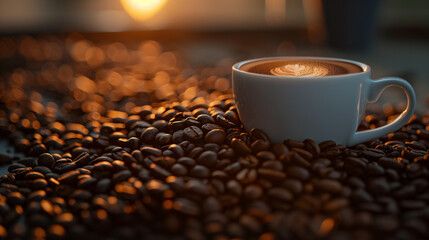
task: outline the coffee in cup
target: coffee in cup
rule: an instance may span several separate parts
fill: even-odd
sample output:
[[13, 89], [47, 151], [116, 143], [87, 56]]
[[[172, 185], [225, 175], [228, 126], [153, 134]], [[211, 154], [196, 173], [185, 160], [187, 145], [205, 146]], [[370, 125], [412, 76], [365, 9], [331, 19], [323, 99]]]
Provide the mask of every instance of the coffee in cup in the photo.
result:
[[[243, 61], [234, 65], [232, 76], [233, 90], [239, 115], [246, 130], [256, 128], [264, 130], [273, 142], [281, 142], [286, 139], [290, 139], [302, 141], [309, 138], [319, 142], [327, 140], [333, 140], [339, 144], [353, 145], [385, 135], [402, 127], [411, 117], [415, 109], [416, 99], [413, 89], [409, 83], [401, 78], [391, 77], [374, 80], [371, 79], [371, 69], [368, 65], [354, 61], [334, 58], [312, 57], [273, 57]], [[402, 88], [407, 97], [407, 106], [404, 112], [394, 121], [380, 128], [357, 132], [358, 125], [362, 121], [366, 104], [377, 100], [383, 91], [390, 86], [396, 86]]]
[[291, 58], [293, 59], [276, 59], [256, 61], [247, 63], [240, 67], [240, 70], [246, 71], [251, 73], [271, 75], [279, 76], [298, 77], [318, 77], [349, 74], [365, 71], [361, 67], [352, 63], [338, 61], [326, 60], [301, 60]]

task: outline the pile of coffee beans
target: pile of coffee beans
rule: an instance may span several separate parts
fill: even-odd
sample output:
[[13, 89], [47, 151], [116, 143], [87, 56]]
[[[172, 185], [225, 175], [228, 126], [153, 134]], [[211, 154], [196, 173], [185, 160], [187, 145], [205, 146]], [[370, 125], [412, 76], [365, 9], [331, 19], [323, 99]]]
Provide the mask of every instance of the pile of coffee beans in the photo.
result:
[[[16, 68], [2, 69], [0, 85], [0, 135], [23, 156], [12, 153], [0, 153], [0, 162], [9, 172], [0, 177], [0, 238], [17, 239], [249, 239], [265, 240], [280, 239], [429, 239], [429, 114], [415, 115], [409, 123], [398, 131], [364, 144], [348, 147], [327, 141], [318, 144], [310, 139], [303, 141], [286, 140], [275, 144], [261, 131], [256, 128], [247, 133], [241, 124], [225, 71], [222, 67], [190, 69], [177, 52], [162, 51], [160, 44], [154, 41], [144, 41], [135, 49], [119, 43], [93, 43], [79, 35], [73, 34], [64, 39], [55, 36], [2, 38], [0, 42], [18, 49], [0, 61], [19, 60]], [[395, 120], [402, 108], [387, 105], [373, 108], [360, 125], [359, 130], [375, 128]]]

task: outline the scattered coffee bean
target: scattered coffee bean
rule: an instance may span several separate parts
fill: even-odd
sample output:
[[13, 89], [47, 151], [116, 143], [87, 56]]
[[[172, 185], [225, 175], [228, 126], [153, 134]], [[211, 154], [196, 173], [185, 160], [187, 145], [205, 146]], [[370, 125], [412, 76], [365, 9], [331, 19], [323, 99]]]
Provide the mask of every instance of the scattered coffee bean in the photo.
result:
[[[12, 67], [1, 75], [5, 83], [0, 85], [0, 136], [15, 146], [15, 151], [0, 154], [0, 164], [7, 164], [7, 173], [0, 177], [0, 239], [135, 239], [139, 238], [162, 239], [172, 237], [179, 239], [380, 239], [426, 239], [429, 214], [428, 171], [429, 122], [427, 114], [416, 114], [402, 129], [371, 141], [348, 147], [329, 141], [318, 143], [308, 138], [303, 141], [288, 140], [280, 143], [271, 143], [269, 137], [258, 128], [245, 132], [227, 79], [216, 74], [225, 72], [221, 69], [191, 70], [192, 76], [178, 68], [183, 62], [175, 52], [164, 52], [156, 41], [143, 41], [137, 49], [129, 49], [122, 43], [99, 45], [76, 33], [67, 37], [67, 45], [56, 36], [42, 37], [37, 35], [0, 38], [0, 46], [6, 46], [22, 59], [15, 61], [4, 60]], [[370, 106], [358, 130], [381, 127], [396, 118], [403, 109], [388, 105], [378, 109]], [[78, 54], [81, 45], [89, 45], [86, 61], [80, 61]], [[103, 60], [97, 64], [88, 57], [93, 49]], [[126, 81], [144, 79], [141, 86], [133, 82], [134, 90]], [[32, 54], [28, 49], [43, 49]], [[23, 66], [11, 66], [16, 62]]]

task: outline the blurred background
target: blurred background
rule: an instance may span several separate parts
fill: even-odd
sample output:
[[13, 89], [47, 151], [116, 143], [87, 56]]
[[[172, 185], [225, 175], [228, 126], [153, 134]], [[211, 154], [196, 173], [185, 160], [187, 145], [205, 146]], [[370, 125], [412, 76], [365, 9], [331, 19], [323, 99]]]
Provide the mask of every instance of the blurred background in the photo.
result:
[[[167, 48], [176, 50], [193, 66], [215, 66], [221, 63], [229, 67], [235, 62], [248, 58], [283, 55], [309, 55], [348, 58], [364, 62], [372, 66], [374, 78], [392, 75], [403, 77], [413, 85], [417, 93], [420, 109], [425, 108], [429, 102], [426, 95], [429, 91], [429, 0], [351, 0], [347, 1], [337, 0], [161, 0], [80, 0], [68, 1], [46, 0], [0, 0], [0, 45], [0, 60], [12, 56], [19, 47], [25, 36], [39, 37], [48, 34], [68, 37], [72, 33], [77, 32], [94, 43], [106, 41], [120, 42], [127, 47], [148, 39], [155, 40]], [[392, 92], [385, 94], [391, 100], [400, 102], [404, 100], [402, 93]], [[2, 62], [4, 68], [10, 67], [6, 62]]]

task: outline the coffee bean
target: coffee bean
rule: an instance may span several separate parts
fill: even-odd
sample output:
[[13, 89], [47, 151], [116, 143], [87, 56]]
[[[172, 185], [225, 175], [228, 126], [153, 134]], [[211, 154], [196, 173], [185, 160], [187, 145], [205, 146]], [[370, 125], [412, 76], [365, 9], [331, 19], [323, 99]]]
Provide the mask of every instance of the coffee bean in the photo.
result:
[[210, 171], [207, 167], [200, 165], [195, 165], [190, 171], [190, 176], [196, 177], [199, 178], [208, 178], [206, 177], [210, 176]]
[[184, 136], [184, 138], [190, 141], [197, 141], [203, 138], [203, 133], [201, 129], [196, 126], [191, 126], [189, 127], [188, 127], [183, 130]]
[[375, 176], [379, 176], [384, 174], [385, 172], [384, 168], [380, 166], [380, 165], [375, 162], [370, 162], [366, 167], [366, 172], [371, 175]]
[[287, 176], [292, 177], [290, 178], [295, 178], [299, 180], [304, 181], [306, 180], [310, 177], [310, 173], [304, 168], [297, 166], [291, 166], [287, 168], [286, 171]]
[[77, 186], [80, 188], [88, 188], [93, 186], [97, 183], [97, 179], [92, 177], [88, 177], [90, 178], [85, 178], [78, 181]]
[[215, 167], [217, 162], [217, 155], [215, 152], [211, 151], [203, 151], [199, 156], [197, 161], [198, 163], [207, 167], [210, 168], [210, 169]]
[[202, 147], [197, 147], [190, 145], [187, 147], [190, 149], [189, 154], [190, 157], [197, 159], [204, 150]]
[[389, 185], [386, 179], [384, 178], [378, 178], [369, 182], [368, 189], [373, 195], [383, 195], [387, 194], [390, 190]]
[[270, 142], [270, 140], [268, 136], [263, 131], [259, 129], [253, 128], [252, 130], [251, 128], [250, 134], [252, 138], [256, 140], [257, 139], [261, 139], [267, 142]]
[[207, 133], [213, 130], [221, 130], [225, 132], [222, 128], [222, 127], [216, 124], [208, 123], [203, 125], [202, 125], [201, 129], [202, 129], [204, 133]]
[[351, 197], [354, 201], [359, 202], [372, 202], [373, 200], [373, 198], [366, 190], [359, 188], [352, 193]]
[[262, 178], [269, 179], [267, 180], [274, 181], [280, 181], [286, 178], [286, 174], [280, 171], [272, 169], [271, 169], [262, 168], [258, 169], [258, 175]]
[[113, 169], [113, 165], [109, 162], [105, 161], [101, 161], [101, 162], [96, 163], [93, 168], [92, 171], [95, 172], [102, 172], [111, 171]]
[[239, 195], [238, 196], [242, 194], [242, 187], [238, 181], [234, 180], [230, 180], [226, 185], [226, 187], [227, 191], [235, 195]]
[[383, 232], [393, 231], [393, 230], [397, 229], [397, 228], [399, 224], [395, 216], [391, 216], [387, 215], [385, 216], [381, 216], [375, 217], [374, 222], [374, 228], [378, 229]]
[[187, 168], [183, 165], [179, 163], [177, 163], [173, 165], [170, 169], [171, 173], [177, 176], [185, 176], [188, 172]]
[[397, 198], [408, 198], [414, 195], [416, 190], [416, 187], [413, 185], [406, 185], [394, 191], [393, 195]]
[[275, 160], [276, 158], [276, 157], [272, 152], [268, 151], [261, 151], [256, 154], [257, 158], [263, 161]]
[[142, 147], [141, 150], [142, 153], [144, 154], [156, 156], [161, 156], [162, 154], [161, 150], [158, 149], [153, 147]]
[[293, 200], [293, 195], [289, 190], [282, 188], [272, 188], [267, 191], [267, 195], [271, 198], [277, 199], [279, 200], [288, 202]]
[[120, 198], [127, 200], [135, 200], [137, 197], [137, 191], [130, 183], [126, 182], [122, 182], [117, 184], [114, 186], [115, 193], [116, 192]]
[[126, 169], [121, 171], [120, 171], [114, 174], [112, 180], [112, 181], [116, 183], [119, 182], [124, 181], [131, 177], [132, 175], [131, 171], [130, 171]]
[[177, 162], [178, 163], [179, 163], [185, 166], [190, 167], [194, 166], [196, 163], [197, 162], [193, 159], [189, 157], [182, 157], [178, 159]]
[[179, 198], [175, 200], [173, 204], [173, 208], [177, 211], [187, 215], [193, 216], [197, 216], [200, 214], [200, 210], [199, 206], [195, 203], [187, 199], [183, 198]]
[[0, 155], [0, 165], [7, 164], [11, 162], [12, 161], [12, 157], [11, 155], [7, 153], [1, 152]]
[[167, 148], [171, 151], [178, 157], [182, 157], [186, 154], [185, 153], [183, 149], [180, 145], [174, 144], [172, 144]]
[[342, 187], [340, 183], [338, 181], [326, 179], [322, 179], [314, 182], [314, 186], [320, 191], [324, 192], [328, 192], [334, 194], [338, 194], [342, 191]]
[[195, 179], [190, 179], [185, 185], [185, 189], [195, 194], [202, 195], [208, 195], [210, 194], [210, 190], [207, 185], [200, 181]]
[[323, 210], [327, 212], [336, 212], [348, 206], [348, 200], [343, 198], [337, 198], [329, 201], [323, 206]]
[[215, 197], [209, 196], [211, 197], [207, 197], [202, 204], [202, 208], [205, 213], [208, 213], [219, 212], [222, 210], [222, 206], [218, 199], [215, 198]]
[[255, 184], [251, 184], [247, 186], [244, 189], [243, 193], [243, 197], [247, 199], [256, 199], [260, 198], [263, 194], [263, 190], [259, 185]]
[[144, 142], [149, 143], [154, 141], [156, 134], [160, 131], [155, 127], [147, 127], [142, 133], [140, 137], [140, 139]]
[[38, 166], [32, 169], [32, 170], [36, 172], [43, 173], [41, 174], [46, 175], [48, 173], [52, 173], [52, 170], [50, 168], [43, 166]]
[[151, 164], [149, 167], [151, 172], [157, 177], [162, 179], [166, 179], [165, 178], [172, 175], [170, 172], [156, 164]]
[[32, 185], [34, 189], [44, 189], [48, 186], [48, 182], [44, 179], [40, 178], [38, 179], [36, 179], [32, 181]]
[[45, 177], [42, 173], [34, 171], [31, 171], [25, 174], [25, 179], [28, 180], [32, 180], [40, 178], [45, 178]]
[[304, 148], [305, 146], [306, 145], [302, 142], [297, 141], [289, 139], [287, 140], [285, 140], [284, 143], [289, 149], [294, 148]]
[[314, 141], [311, 139], [308, 139], [304, 140], [305, 149], [310, 152], [313, 156], [316, 156], [320, 154], [321, 150], [320, 151], [320, 146]]
[[236, 179], [244, 184], [246, 184], [253, 183], [257, 178], [258, 177], [257, 170], [255, 169], [244, 168], [236, 174]]
[[58, 178], [58, 180], [60, 183], [64, 183], [68, 184], [72, 183], [76, 180], [80, 173], [79, 171], [75, 170], [71, 171], [70, 171], [63, 174]]
[[235, 152], [236, 152], [241, 155], [251, 154], [251, 149], [249, 148], [245, 142], [238, 138], [233, 138], [231, 142], [231, 145]]
[[225, 142], [226, 134], [223, 129], [213, 129], [208, 132], [207, 133], [204, 138], [204, 141], [208, 143], [213, 143], [222, 144]]
[[292, 152], [290, 162], [291, 164], [303, 167], [305, 168], [309, 168], [311, 165], [307, 160], [298, 153], [296, 152]]
[[[269, 169], [282, 171], [283, 170], [283, 166], [281, 162], [277, 160], [272, 160], [268, 161], [264, 161], [266, 162], [262, 163], [261, 168], [267, 168]], [[251, 165], [249, 166], [255, 167], [258, 165]]]

